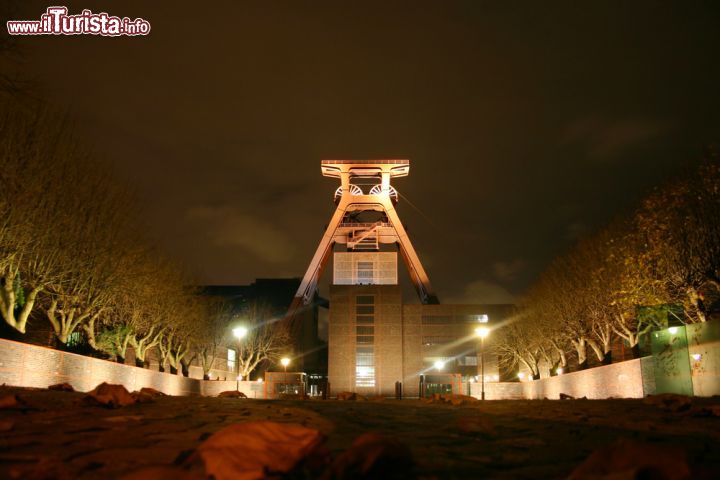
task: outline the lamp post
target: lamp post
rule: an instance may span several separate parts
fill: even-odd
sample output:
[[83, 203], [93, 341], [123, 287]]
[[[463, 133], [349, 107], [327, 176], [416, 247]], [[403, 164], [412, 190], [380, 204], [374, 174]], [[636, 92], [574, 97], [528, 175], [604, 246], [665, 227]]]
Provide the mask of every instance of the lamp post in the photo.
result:
[[485, 381], [484, 368], [484, 340], [488, 335], [490, 331], [488, 327], [479, 327], [475, 329], [475, 333], [480, 339], [480, 349], [481, 371], [481, 399], [485, 401], [485, 396], [484, 385]]
[[282, 357], [284, 358], [281, 358], [280, 362], [284, 369], [283, 381], [284, 385], [286, 395], [289, 391], [287, 376], [287, 367], [290, 363], [291, 362], [290, 358], [286, 357]]
[[235, 361], [236, 365], [236, 388], [239, 392], [240, 370], [240, 363], [242, 344], [242, 339], [248, 334], [248, 329], [244, 326], [239, 326], [234, 328], [233, 328], [232, 332], [238, 343], [238, 348]]

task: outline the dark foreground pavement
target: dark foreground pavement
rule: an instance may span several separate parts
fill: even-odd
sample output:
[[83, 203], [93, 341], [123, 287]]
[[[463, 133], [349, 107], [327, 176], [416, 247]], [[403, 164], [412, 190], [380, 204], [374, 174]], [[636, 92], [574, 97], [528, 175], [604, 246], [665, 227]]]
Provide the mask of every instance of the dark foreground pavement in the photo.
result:
[[694, 399], [691, 409], [677, 411], [638, 400], [492, 401], [468, 405], [426, 404], [418, 400], [350, 401], [270, 401], [227, 398], [159, 397], [150, 402], [113, 409], [83, 404], [81, 393], [0, 388], [0, 397], [16, 393], [23, 402], [22, 407], [0, 408], [0, 478], [67, 478], [96, 479], [116, 478], [145, 466], [178, 463], [213, 433], [229, 425], [256, 420], [297, 423], [320, 430], [327, 436], [327, 446], [333, 456], [348, 448], [355, 438], [366, 432], [378, 432], [398, 440], [410, 448], [419, 473], [424, 478], [565, 478], [594, 451], [623, 439], [656, 447], [685, 452], [694, 477], [711, 478], [720, 471], [720, 419], [707, 409], [720, 405], [720, 399]]

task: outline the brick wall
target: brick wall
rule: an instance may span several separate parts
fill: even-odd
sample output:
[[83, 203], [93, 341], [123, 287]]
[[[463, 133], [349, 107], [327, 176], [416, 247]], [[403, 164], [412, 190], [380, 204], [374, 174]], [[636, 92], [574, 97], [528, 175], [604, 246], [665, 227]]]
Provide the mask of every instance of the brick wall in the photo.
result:
[[[222, 346], [217, 348], [217, 354], [210, 371], [210, 378], [216, 380], [235, 380], [237, 373], [228, 371], [227, 348]], [[149, 370], [159, 371], [159, 360], [157, 348], [153, 348], [147, 352], [146, 359], [149, 364]], [[203, 379], [203, 372], [198, 358], [194, 358], [189, 366], [189, 377], [199, 379]], [[135, 365], [135, 353], [133, 347], [129, 346], [127, 350], [127, 355], [125, 360], [125, 364], [130, 365]], [[165, 364], [166, 372], [170, 372], [170, 364]], [[190, 361], [190, 354], [185, 358]]]
[[[585, 397], [589, 399], [620, 398], [641, 398], [650, 393], [654, 393], [654, 379], [652, 371], [652, 356], [626, 361], [614, 364], [532, 381], [520, 382], [490, 382], [485, 384], [486, 399], [559, 399], [560, 392], [578, 398]], [[481, 385], [476, 383], [471, 385], [471, 391], [473, 396], [480, 398]]]
[[201, 384], [202, 396], [216, 396], [220, 393], [226, 391], [237, 390], [243, 393], [249, 398], [265, 398], [266, 396], [265, 384], [260, 382], [242, 381], [238, 382], [234, 381], [202, 381]]
[[[525, 393], [523, 389], [523, 384], [519, 382], [487, 382], [484, 387], [486, 400], [504, 400], [525, 399]], [[470, 394], [480, 400], [481, 397], [482, 386], [480, 382], [475, 382], [470, 384]]]
[[[45, 388], [50, 385], [65, 382], [70, 384], [78, 391], [90, 391], [102, 382], [124, 385], [131, 392], [147, 386], [171, 395], [201, 395], [214, 396], [223, 391], [238, 389], [238, 383], [234, 381], [206, 381], [196, 378], [190, 378], [89, 357], [24, 343], [0, 339], [0, 384], [16, 386]], [[257, 387], [257, 382], [239, 382], [240, 391], [252, 398], [265, 398], [264, 390]]]

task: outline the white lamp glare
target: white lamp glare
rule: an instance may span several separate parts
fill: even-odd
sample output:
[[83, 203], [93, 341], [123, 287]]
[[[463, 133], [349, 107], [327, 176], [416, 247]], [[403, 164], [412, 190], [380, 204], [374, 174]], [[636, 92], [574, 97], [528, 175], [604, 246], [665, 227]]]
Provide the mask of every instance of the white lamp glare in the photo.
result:
[[479, 327], [475, 329], [475, 335], [482, 339], [486, 338], [489, 334], [490, 330], [486, 327]]
[[233, 334], [237, 339], [241, 339], [245, 337], [247, 335], [248, 331], [246, 327], [242, 326], [238, 326], [232, 330]]

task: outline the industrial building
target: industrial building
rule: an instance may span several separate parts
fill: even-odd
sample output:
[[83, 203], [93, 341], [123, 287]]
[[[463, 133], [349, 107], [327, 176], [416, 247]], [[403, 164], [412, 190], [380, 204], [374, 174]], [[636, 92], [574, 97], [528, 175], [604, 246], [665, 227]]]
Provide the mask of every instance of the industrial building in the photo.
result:
[[[482, 340], [475, 332], [482, 327], [491, 329], [511, 314], [512, 305], [454, 305], [441, 303], [394, 207], [399, 198], [398, 192], [390, 183], [391, 179], [409, 175], [410, 160], [323, 160], [321, 164], [322, 175], [340, 179], [341, 184], [335, 192], [336, 209], [294, 298], [287, 317], [300, 330], [302, 312], [312, 303], [323, 268], [332, 260], [333, 269], [329, 297], [328, 351], [328, 376], [331, 392], [351, 391], [366, 395], [394, 395], [399, 381], [406, 396], [418, 396], [438, 392], [465, 393], [468, 382], [479, 380], [483, 372], [485, 381], [498, 381], [500, 375], [495, 357], [489, 351], [491, 339]], [[398, 273], [398, 253], [402, 257], [419, 298], [420, 304], [404, 303]]]

